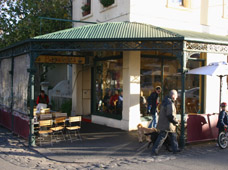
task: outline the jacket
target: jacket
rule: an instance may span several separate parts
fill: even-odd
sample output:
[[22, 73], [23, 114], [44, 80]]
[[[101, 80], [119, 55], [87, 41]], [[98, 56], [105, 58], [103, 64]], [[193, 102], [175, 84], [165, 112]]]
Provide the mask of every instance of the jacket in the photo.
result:
[[176, 119], [176, 108], [174, 102], [170, 98], [166, 97], [162, 102], [160, 111], [159, 118], [158, 122], [157, 129], [161, 131], [176, 132], [176, 126], [178, 123]]
[[43, 98], [40, 94], [38, 97], [36, 103], [39, 104], [39, 103], [48, 104], [49, 103], [49, 99], [47, 95], [45, 93], [45, 95]]
[[219, 114], [217, 125], [217, 128], [224, 128], [224, 125], [228, 125], [228, 116], [226, 112], [227, 111], [222, 110]]
[[151, 108], [148, 108], [150, 113], [150, 114], [155, 115], [156, 110], [158, 103], [157, 102], [158, 96], [158, 92], [157, 94], [154, 90], [154, 93], [153, 91], [147, 99], [148, 107], [151, 106]]

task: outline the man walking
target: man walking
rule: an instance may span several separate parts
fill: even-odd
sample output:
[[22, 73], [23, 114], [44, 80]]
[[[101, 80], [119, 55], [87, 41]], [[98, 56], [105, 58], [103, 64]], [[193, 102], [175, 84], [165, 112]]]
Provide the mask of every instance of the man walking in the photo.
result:
[[176, 100], [178, 96], [177, 91], [175, 90], [171, 90], [169, 94], [169, 97], [167, 97], [162, 101], [157, 128], [160, 132], [159, 135], [152, 148], [152, 155], [158, 155], [158, 151], [159, 151], [168, 135], [169, 135], [173, 153], [181, 152], [178, 146], [176, 131], [176, 126], [178, 125], [178, 121], [176, 119], [176, 108], [174, 103]]
[[152, 127], [156, 128], [157, 122], [157, 107], [159, 103], [159, 95], [161, 92], [161, 88], [162, 87], [158, 86], [156, 87], [154, 92], [152, 92], [148, 98], [148, 107], [149, 113], [152, 117], [152, 120], [148, 127], [148, 128], [152, 128]]

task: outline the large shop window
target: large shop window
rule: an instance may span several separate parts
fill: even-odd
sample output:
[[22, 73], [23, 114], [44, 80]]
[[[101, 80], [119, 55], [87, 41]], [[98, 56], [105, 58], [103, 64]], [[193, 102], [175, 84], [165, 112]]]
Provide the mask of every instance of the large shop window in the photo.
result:
[[[180, 110], [181, 100], [181, 74], [178, 72], [180, 68], [180, 63], [176, 60], [171, 59], [153, 58], [141, 58], [141, 93], [140, 108], [141, 116], [148, 116], [148, 111], [149, 109], [147, 104], [147, 100], [150, 94], [154, 91], [156, 86], [162, 86], [162, 92], [159, 96], [159, 103], [161, 103], [162, 99], [169, 94], [170, 89], [176, 89], [178, 92], [178, 98], [176, 102], [177, 112], [180, 113], [181, 109]], [[202, 85], [201, 80], [199, 75], [186, 75], [185, 84], [186, 82], [186, 104], [185, 102], [186, 109], [186, 113], [196, 113], [200, 111], [201, 95], [200, 85]], [[188, 69], [192, 69], [200, 66], [200, 62], [196, 61], [188, 61], [187, 65]], [[159, 105], [158, 108], [159, 110]]]
[[123, 89], [123, 84], [122, 63], [123, 63], [122, 59], [113, 59], [115, 60], [100, 61], [96, 62], [96, 113], [94, 113], [102, 116], [120, 119], [122, 118], [123, 95], [122, 87]]

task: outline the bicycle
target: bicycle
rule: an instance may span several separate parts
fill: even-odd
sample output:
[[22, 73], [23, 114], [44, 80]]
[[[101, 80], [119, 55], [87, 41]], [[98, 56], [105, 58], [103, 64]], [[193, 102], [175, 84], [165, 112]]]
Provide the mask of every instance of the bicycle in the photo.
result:
[[219, 136], [218, 137], [218, 143], [220, 148], [225, 149], [228, 145], [228, 134], [227, 127], [225, 127], [223, 132], [220, 132]]

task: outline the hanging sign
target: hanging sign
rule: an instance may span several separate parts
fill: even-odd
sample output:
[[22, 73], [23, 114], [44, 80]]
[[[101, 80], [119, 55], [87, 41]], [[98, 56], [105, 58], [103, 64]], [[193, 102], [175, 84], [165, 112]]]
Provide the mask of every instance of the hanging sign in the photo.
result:
[[40, 55], [36, 60], [35, 62], [38, 63], [58, 63], [73, 64], [85, 64], [85, 57], [76, 57], [60, 56], [54, 56], [44, 55]]

